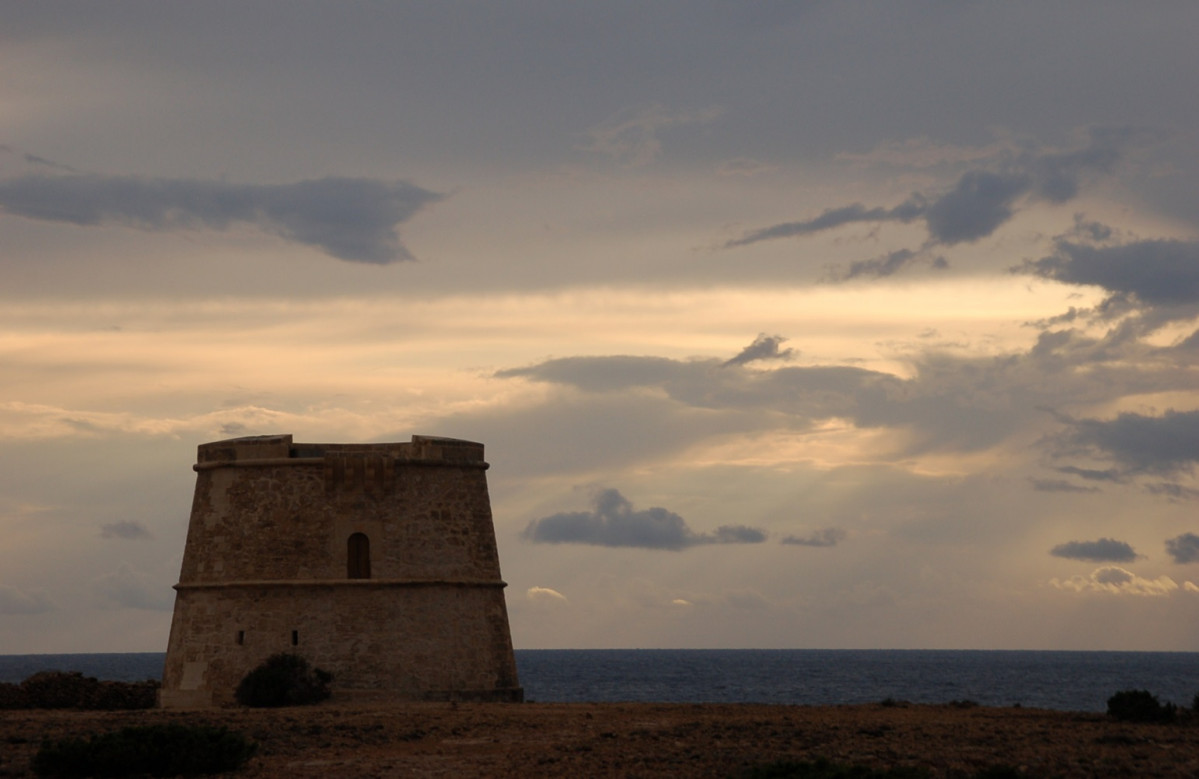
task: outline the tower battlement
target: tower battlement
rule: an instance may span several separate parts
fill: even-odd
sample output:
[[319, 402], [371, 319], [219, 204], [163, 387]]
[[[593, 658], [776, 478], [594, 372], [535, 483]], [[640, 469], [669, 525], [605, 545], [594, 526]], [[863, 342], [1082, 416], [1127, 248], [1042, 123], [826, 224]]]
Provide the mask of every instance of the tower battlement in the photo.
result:
[[195, 466], [197, 482], [177, 593], [160, 699], [165, 708], [230, 704], [239, 679], [273, 653], [293, 652], [334, 674], [334, 695], [417, 699], [520, 700], [485, 474], [484, 447], [478, 442], [414, 435], [410, 442], [357, 444], [296, 443], [290, 434], [230, 439], [199, 445]]
[[[426, 463], [431, 465], [477, 463], [478, 467], [487, 468], [484, 458], [484, 444], [453, 438], [414, 435], [410, 442], [353, 444], [333, 443], [294, 443], [292, 434], [244, 437], [203, 444], [198, 447], [197, 465], [193, 466], [196, 471], [212, 468], [277, 464], [298, 465], [311, 465], [330, 456], [370, 456], [390, 458], [412, 464]], [[274, 463], [285, 459], [287, 463]]]

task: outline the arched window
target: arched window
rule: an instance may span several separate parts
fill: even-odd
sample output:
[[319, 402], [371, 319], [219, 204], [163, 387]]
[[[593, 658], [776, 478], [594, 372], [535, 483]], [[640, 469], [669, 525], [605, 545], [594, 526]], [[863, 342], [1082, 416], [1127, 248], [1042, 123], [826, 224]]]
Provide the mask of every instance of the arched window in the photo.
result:
[[349, 536], [347, 547], [347, 578], [354, 579], [371, 579], [370, 541], [364, 533], [355, 533]]

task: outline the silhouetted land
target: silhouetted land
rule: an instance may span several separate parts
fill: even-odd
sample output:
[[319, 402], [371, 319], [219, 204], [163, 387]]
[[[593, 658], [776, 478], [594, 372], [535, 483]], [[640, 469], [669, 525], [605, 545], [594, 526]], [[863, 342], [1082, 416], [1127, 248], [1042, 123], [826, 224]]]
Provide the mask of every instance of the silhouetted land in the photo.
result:
[[225, 725], [259, 742], [258, 754], [236, 777], [408, 776], [573, 777], [611, 776], [736, 777], [752, 766], [778, 761], [823, 759], [873, 767], [924, 766], [936, 777], [965, 777], [991, 765], [1013, 766], [1034, 777], [1199, 777], [1199, 725], [1120, 724], [1101, 714], [957, 705], [871, 705], [824, 707], [744, 705], [579, 704], [350, 704], [330, 702], [311, 707], [248, 710], [99, 712], [58, 710], [0, 711], [0, 777], [32, 776], [28, 766], [42, 739], [104, 732], [128, 725], [174, 722]]

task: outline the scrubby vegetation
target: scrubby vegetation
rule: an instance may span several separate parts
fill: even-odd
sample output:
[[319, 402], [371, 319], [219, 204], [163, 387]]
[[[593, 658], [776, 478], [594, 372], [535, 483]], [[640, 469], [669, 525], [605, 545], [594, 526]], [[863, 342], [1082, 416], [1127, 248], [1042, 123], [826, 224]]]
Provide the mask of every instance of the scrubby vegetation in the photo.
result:
[[[887, 769], [874, 769], [863, 766], [853, 766], [831, 762], [823, 758], [812, 761], [781, 761], [756, 766], [742, 775], [746, 779], [925, 779], [931, 775], [927, 769], [920, 767], [898, 766]], [[970, 779], [1024, 779], [1027, 775], [1018, 769], [1009, 766], [995, 765], [970, 775]]]
[[1118, 721], [1131, 722], [1173, 722], [1177, 717], [1179, 711], [1173, 703], [1162, 704], [1157, 697], [1146, 690], [1124, 690], [1112, 695], [1107, 702], [1107, 714]]
[[45, 742], [34, 758], [32, 768], [37, 775], [63, 777], [192, 776], [230, 771], [243, 765], [256, 751], [256, 746], [239, 733], [220, 727], [196, 725], [165, 724], [126, 728], [86, 739], [70, 738], [54, 742]]
[[862, 766], [850, 766], [834, 763], [822, 758], [811, 762], [786, 760], [755, 766], [743, 775], [744, 779], [924, 779], [930, 775], [926, 769], [911, 767], [899, 767], [883, 770], [877, 770]]
[[311, 668], [304, 658], [294, 654], [282, 653], [272, 656], [250, 672], [241, 680], [235, 694], [237, 701], [243, 705], [253, 707], [274, 707], [309, 704], [327, 699], [330, 695], [329, 684], [333, 678], [331, 674], [318, 668]]
[[61, 709], [124, 710], [154, 708], [160, 683], [154, 679], [132, 683], [100, 680], [84, 676], [81, 672], [43, 671], [34, 674], [18, 684], [0, 682], [0, 709]]

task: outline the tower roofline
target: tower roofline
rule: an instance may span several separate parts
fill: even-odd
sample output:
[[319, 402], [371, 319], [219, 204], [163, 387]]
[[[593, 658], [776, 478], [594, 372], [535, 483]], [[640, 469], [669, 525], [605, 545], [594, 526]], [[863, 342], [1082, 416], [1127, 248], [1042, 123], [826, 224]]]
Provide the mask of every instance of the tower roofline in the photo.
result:
[[360, 456], [385, 457], [406, 465], [436, 465], [486, 469], [488, 465], [484, 460], [484, 445], [476, 442], [444, 437], [413, 435], [410, 442], [361, 443], [357, 444], [331, 443], [295, 443], [291, 434], [278, 434], [234, 438], [202, 444], [198, 447], [197, 462], [192, 468], [197, 471], [226, 467], [283, 466], [322, 465], [330, 457], [340, 458]]

